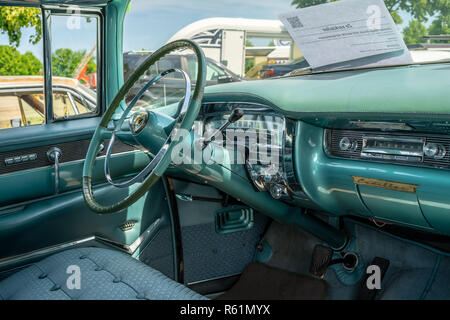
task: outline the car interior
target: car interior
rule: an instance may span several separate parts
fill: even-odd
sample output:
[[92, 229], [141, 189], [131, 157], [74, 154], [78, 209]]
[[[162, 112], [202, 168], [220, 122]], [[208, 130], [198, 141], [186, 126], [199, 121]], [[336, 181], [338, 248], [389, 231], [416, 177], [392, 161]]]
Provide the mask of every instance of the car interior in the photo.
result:
[[[0, 26], [0, 62], [7, 64], [9, 50], [28, 59], [25, 65], [38, 64], [37, 71], [15, 71], [13, 76], [0, 67], [0, 300], [207, 300], [299, 299], [316, 300], [389, 300], [450, 299], [450, 259], [450, 63], [442, 61], [293, 73], [278, 77], [254, 80], [241, 77], [233, 82], [208, 85], [207, 64], [214, 45], [187, 38], [164, 41], [138, 62], [123, 79], [123, 52], [131, 52], [124, 27], [133, 11], [138, 17], [146, 1], [108, 0], [0, 0], [0, 25], [13, 26], [12, 18], [29, 14], [39, 18], [23, 24], [27, 32], [9, 31]], [[169, 66], [149, 75], [148, 71], [168, 55], [189, 54], [191, 71]], [[166, 85], [159, 86], [158, 97], [142, 100], [157, 82], [176, 75], [179, 97], [166, 99]], [[217, 61], [234, 72], [234, 62]], [[28, 40], [31, 26], [38, 26], [36, 35]], [[40, 118], [33, 123], [32, 111]], [[31, 52], [39, 58], [31, 63]], [[137, 43], [139, 51], [147, 44]]]

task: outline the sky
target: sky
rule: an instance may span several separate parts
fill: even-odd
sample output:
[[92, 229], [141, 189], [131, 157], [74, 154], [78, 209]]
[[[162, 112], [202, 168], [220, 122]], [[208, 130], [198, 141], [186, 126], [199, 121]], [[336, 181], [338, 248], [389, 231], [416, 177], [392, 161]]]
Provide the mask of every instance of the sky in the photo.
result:
[[[168, 39], [179, 30], [191, 23], [204, 18], [221, 17], [267, 19], [278, 19], [278, 15], [296, 9], [291, 4], [292, 0], [131, 0], [130, 10], [126, 14], [124, 22], [124, 43], [123, 47], [124, 51], [147, 49], [156, 49], [165, 44]], [[408, 13], [402, 12], [400, 14], [404, 22], [400, 27], [401, 30], [411, 18]]]
[[124, 26], [124, 51], [147, 49], [156, 49], [166, 43], [169, 38], [179, 30], [187, 25], [200, 19], [216, 17], [246, 18], [269, 19], [278, 19], [278, 14], [292, 10], [291, 0], [181, 0], [132, 0], [130, 10], [125, 17]]
[[[149, 50], [156, 49], [165, 44], [168, 39], [180, 29], [191, 23], [204, 18], [219, 17], [271, 19], [277, 19], [279, 14], [294, 10], [290, 0], [157, 0], [132, 0], [124, 21], [124, 37], [123, 50], [128, 51], [145, 49]], [[53, 48], [90, 49], [93, 41], [90, 36], [94, 34], [95, 23], [81, 23], [81, 29], [68, 33], [66, 18], [53, 19]], [[27, 43], [31, 30], [24, 29], [21, 45], [18, 50], [22, 52], [31, 51], [42, 60], [42, 42], [38, 46]], [[400, 13], [405, 23], [398, 28], [402, 29], [410, 17], [407, 13]], [[7, 36], [0, 34], [0, 44], [7, 44]], [[266, 45], [264, 44], [256, 43], [256, 45]]]

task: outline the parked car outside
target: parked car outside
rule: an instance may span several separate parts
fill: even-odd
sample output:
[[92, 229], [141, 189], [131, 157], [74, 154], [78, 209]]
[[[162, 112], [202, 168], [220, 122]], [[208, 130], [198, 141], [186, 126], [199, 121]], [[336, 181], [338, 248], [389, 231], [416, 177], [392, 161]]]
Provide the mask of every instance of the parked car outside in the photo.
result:
[[306, 68], [310, 66], [303, 56], [302, 58], [292, 60], [282, 64], [268, 64], [264, 66], [260, 69], [260, 78], [266, 78], [282, 76], [288, 74], [288, 73], [297, 69]]
[[[133, 87], [129, 92], [127, 102], [151, 79], [157, 74], [168, 69], [175, 68], [183, 70], [187, 72], [193, 85], [195, 85], [197, 68], [195, 55], [191, 54], [171, 54], [166, 56], [155, 64], [155, 67], [151, 68]], [[145, 93], [141, 99], [149, 103], [153, 101], [164, 99], [167, 105], [168, 104], [183, 97], [185, 91], [184, 86], [184, 82], [180, 73], [174, 73], [167, 76], [156, 83]], [[207, 67], [206, 78], [207, 86], [223, 83], [242, 81], [242, 78], [231, 71], [221, 64], [210, 58], [206, 58]], [[126, 81], [131, 74], [145, 58], [152, 54], [152, 51], [132, 51], [123, 54], [124, 80]]]
[[[0, 129], [40, 124], [45, 123], [45, 104], [43, 82], [43, 76], [0, 76], [0, 104], [2, 107], [0, 111]], [[52, 77], [53, 95], [53, 100], [54, 118], [57, 120], [61, 118], [63, 119], [70, 116], [76, 116], [95, 113], [97, 109], [96, 101], [97, 95], [94, 91], [80, 84], [78, 80], [70, 78], [60, 77]]]

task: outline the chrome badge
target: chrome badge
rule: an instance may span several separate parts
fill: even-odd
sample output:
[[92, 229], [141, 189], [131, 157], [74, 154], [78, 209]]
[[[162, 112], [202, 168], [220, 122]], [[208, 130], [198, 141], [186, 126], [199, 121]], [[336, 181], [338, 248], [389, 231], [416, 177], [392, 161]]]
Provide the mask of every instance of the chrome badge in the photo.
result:
[[146, 112], [141, 112], [133, 115], [130, 122], [131, 124], [131, 130], [133, 134], [137, 134], [141, 132], [143, 130], [147, 123], [148, 119], [148, 113]]

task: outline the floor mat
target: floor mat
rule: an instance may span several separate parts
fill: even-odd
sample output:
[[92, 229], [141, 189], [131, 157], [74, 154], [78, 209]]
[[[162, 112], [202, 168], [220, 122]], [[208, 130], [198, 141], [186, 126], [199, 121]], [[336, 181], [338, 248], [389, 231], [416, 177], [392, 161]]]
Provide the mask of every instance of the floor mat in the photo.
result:
[[204, 224], [185, 227], [182, 228], [182, 236], [184, 263], [184, 267], [185, 284], [238, 274], [253, 260], [255, 253], [257, 244], [260, 240], [267, 222], [264, 216], [257, 214], [255, 216], [255, 224], [252, 229], [225, 234], [216, 233], [215, 223]]
[[299, 300], [317, 300], [324, 299], [327, 293], [327, 285], [325, 281], [308, 276], [302, 275], [272, 267], [259, 263], [250, 263], [244, 270], [238, 282], [228, 291], [216, 299], [223, 300], [233, 300], [256, 299], [280, 300], [284, 299]]
[[[198, 200], [192, 201], [184, 201], [177, 197], [177, 206], [179, 212], [183, 250], [184, 270], [184, 281], [186, 285], [192, 285], [201, 282], [241, 274], [244, 268], [253, 261], [256, 251], [256, 247], [265, 231], [269, 220], [267, 216], [254, 212], [254, 224], [250, 229], [228, 233], [220, 233], [216, 231], [215, 212], [224, 208], [221, 202], [203, 201]], [[221, 199], [222, 195], [215, 189], [209, 186], [194, 184], [174, 179], [175, 193], [198, 197], [204, 197], [214, 199]]]

